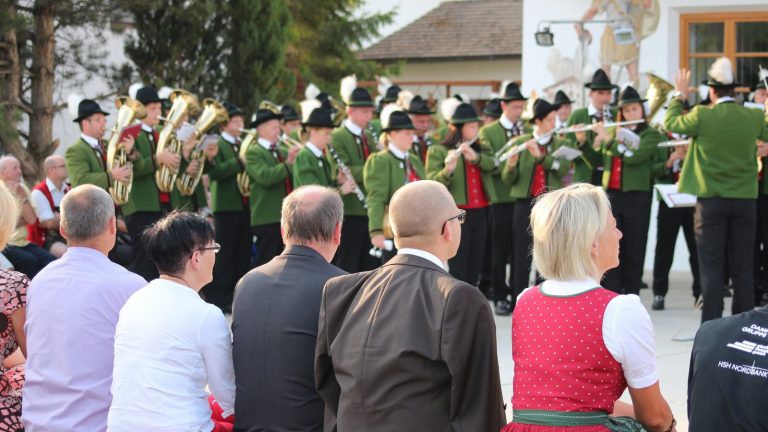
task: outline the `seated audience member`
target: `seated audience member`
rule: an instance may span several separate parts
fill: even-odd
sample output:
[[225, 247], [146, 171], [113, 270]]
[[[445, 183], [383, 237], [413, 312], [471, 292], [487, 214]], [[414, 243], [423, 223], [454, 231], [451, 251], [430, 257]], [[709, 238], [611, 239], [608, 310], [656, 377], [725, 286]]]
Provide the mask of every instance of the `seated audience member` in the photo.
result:
[[[617, 228], [606, 193], [601, 188], [584, 183], [578, 183], [539, 197], [532, 209], [530, 223], [533, 239], [533, 259], [536, 267], [546, 282], [521, 292], [512, 316], [512, 349], [514, 364], [512, 408], [513, 420], [502, 432], [571, 431], [597, 431], [611, 425], [610, 431], [636, 431], [640, 425], [650, 432], [675, 431], [675, 422], [670, 409], [660, 392], [651, 319], [637, 295], [620, 295], [601, 287], [598, 282], [606, 271], [619, 265], [619, 244], [622, 234]], [[617, 401], [628, 386], [633, 405]]]
[[95, 185], [81, 185], [66, 194], [61, 203], [61, 233], [67, 241], [68, 249], [64, 256], [41, 271], [30, 285], [28, 313], [25, 328], [28, 339], [28, 358], [26, 364], [26, 381], [23, 391], [23, 421], [27, 432], [52, 431], [106, 431], [107, 414], [112, 398], [110, 392], [113, 363], [115, 326], [121, 308], [130, 295], [146, 284], [142, 278], [111, 262], [106, 256], [115, 244], [116, 224], [114, 203], [107, 192]]
[[11, 236], [6, 247], [1, 251], [13, 265], [14, 269], [32, 278], [45, 266], [57, 258], [53, 255], [28, 240], [27, 225], [36, 223], [37, 219], [34, 209], [30, 202], [30, 190], [23, 184], [21, 166], [18, 160], [12, 156], [1, 156], [0, 161], [0, 178], [21, 204], [21, 212], [14, 232]]
[[688, 385], [688, 408], [689, 430], [697, 432], [743, 432], [768, 430], [768, 417], [765, 413], [768, 403], [765, 397], [768, 362], [765, 355], [768, 342], [768, 306], [721, 319], [712, 320], [702, 324], [695, 337], [691, 356]]
[[[0, 424], [4, 430], [17, 431], [23, 430], [20, 417], [21, 411], [21, 389], [24, 382], [24, 363], [8, 368], [6, 364], [12, 354], [20, 349], [22, 355], [26, 355], [26, 340], [23, 328], [25, 317], [26, 294], [29, 281], [25, 275], [17, 272], [0, 269], [0, 308], [2, 308], [2, 320], [0, 320]], [[7, 240], [15, 229], [19, 212], [19, 207], [16, 199], [10, 191], [0, 181], [0, 251], [5, 245]]]
[[68, 178], [64, 157], [57, 155], [50, 155], [44, 161], [43, 166], [46, 178], [34, 187], [30, 195], [30, 200], [34, 208], [37, 219], [36, 223], [27, 226], [29, 240], [48, 251], [58, 258], [66, 252], [66, 241], [59, 232], [60, 216], [60, 203], [65, 193], [69, 192], [70, 186], [64, 181]]
[[304, 186], [295, 190], [283, 200], [281, 214], [282, 239], [286, 247], [283, 252], [268, 263], [250, 271], [239, 282], [234, 304], [232, 327], [236, 388], [235, 408], [238, 413], [235, 424], [237, 431], [323, 431], [323, 401], [315, 389], [314, 366], [313, 362], [317, 336], [318, 317], [323, 287], [327, 279], [347, 273], [330, 263], [340, 242], [343, 205], [340, 196], [335, 190], [319, 186]]
[[389, 209], [398, 254], [377, 270], [333, 278], [326, 283], [321, 302], [315, 363], [316, 386], [326, 405], [324, 422], [326, 431], [351, 432], [405, 431], [436, 432], [450, 431], [497, 432], [505, 423], [497, 356], [494, 318], [485, 296], [475, 287], [452, 277], [445, 269], [445, 264], [458, 250], [465, 211], [458, 209], [447, 187], [433, 181], [420, 181], [407, 184], [394, 192]]
[[150, 226], [144, 234], [147, 255], [156, 265], [160, 276], [134, 294], [126, 303], [120, 313], [115, 335], [115, 359], [112, 388], [113, 398], [108, 417], [108, 431], [231, 431], [231, 422], [213, 421], [211, 405], [206, 390], [206, 385], [227, 418], [233, 413], [235, 390], [231, 336], [227, 321], [219, 308], [204, 301], [199, 294], [200, 289], [211, 281], [216, 252], [221, 248], [214, 241], [214, 229], [205, 217], [189, 212], [174, 212]]

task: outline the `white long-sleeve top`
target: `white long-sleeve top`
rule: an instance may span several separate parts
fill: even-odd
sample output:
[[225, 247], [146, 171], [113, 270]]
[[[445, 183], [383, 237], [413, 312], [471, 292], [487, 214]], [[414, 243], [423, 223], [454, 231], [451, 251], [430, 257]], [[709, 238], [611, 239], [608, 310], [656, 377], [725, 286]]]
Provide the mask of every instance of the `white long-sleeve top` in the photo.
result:
[[233, 413], [235, 391], [231, 335], [226, 319], [218, 308], [203, 301], [193, 289], [171, 281], [158, 279], [136, 292], [126, 303], [120, 313], [115, 336], [115, 358], [112, 389], [113, 398], [108, 417], [108, 431], [211, 431], [213, 426], [206, 390], [206, 384], [224, 411], [225, 418]]

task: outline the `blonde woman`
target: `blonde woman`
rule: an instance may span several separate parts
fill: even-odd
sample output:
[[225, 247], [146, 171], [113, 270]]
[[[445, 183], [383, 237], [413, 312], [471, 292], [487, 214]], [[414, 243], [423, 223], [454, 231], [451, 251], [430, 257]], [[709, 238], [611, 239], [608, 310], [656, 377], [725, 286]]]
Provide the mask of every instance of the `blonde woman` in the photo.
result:
[[[512, 345], [514, 365], [513, 396], [513, 420], [502, 432], [566, 431], [570, 432], [635, 431], [639, 423], [649, 432], [675, 431], [675, 423], [670, 409], [660, 392], [656, 363], [652, 323], [637, 295], [620, 295], [601, 287], [599, 283], [604, 273], [619, 264], [619, 244], [622, 234], [617, 228], [606, 193], [599, 187], [581, 183], [545, 194], [537, 200], [531, 212], [530, 223], [533, 236], [533, 261], [545, 281], [540, 285], [527, 289], [519, 296], [512, 320]], [[617, 400], [628, 386], [633, 405]]]
[[[26, 300], [26, 293], [29, 282], [26, 276], [21, 273], [0, 269], [0, 306], [4, 320], [0, 320], [0, 431], [24, 430], [20, 420], [21, 408], [21, 390], [24, 380], [24, 364], [13, 366], [7, 361], [10, 355], [20, 349], [21, 353], [26, 357], [26, 339], [24, 331]], [[9, 238], [15, 229], [19, 216], [20, 208], [17, 200], [4, 184], [0, 181], [0, 251], [4, 248]]]

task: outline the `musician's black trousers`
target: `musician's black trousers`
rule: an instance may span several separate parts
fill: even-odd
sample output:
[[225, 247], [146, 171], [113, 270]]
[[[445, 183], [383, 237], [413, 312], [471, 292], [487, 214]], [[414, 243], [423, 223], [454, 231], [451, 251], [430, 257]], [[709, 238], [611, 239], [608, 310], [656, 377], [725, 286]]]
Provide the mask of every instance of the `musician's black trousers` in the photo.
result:
[[458, 279], [475, 286], [478, 284], [484, 254], [488, 224], [487, 208], [480, 208], [478, 209], [466, 209], [467, 214], [466, 219], [461, 228], [461, 242], [456, 255], [448, 262], [451, 275]]
[[723, 284], [727, 256], [729, 273], [734, 291], [731, 313], [735, 314], [754, 309], [753, 279], [754, 251], [757, 218], [756, 199], [732, 199], [715, 197], [713, 198], [699, 198], [695, 208], [694, 225], [697, 243], [703, 301], [702, 322], [722, 317], [724, 304], [723, 297], [724, 289]]
[[652, 291], [654, 295], [666, 296], [669, 285], [669, 274], [673, 261], [675, 247], [678, 234], [681, 228], [689, 251], [689, 262], [693, 279], [692, 291], [693, 297], [698, 297], [700, 293], [699, 268], [694, 228], [694, 208], [670, 208], [664, 202], [660, 200], [657, 217], [657, 236], [654, 259]]
[[491, 262], [491, 280], [494, 302], [506, 301], [508, 296], [512, 296], [512, 293], [507, 276], [507, 263], [514, 264], [513, 255], [513, 247], [514, 243], [513, 228], [513, 223], [515, 203], [498, 203], [489, 206], [490, 218], [490, 232], [491, 254], [490, 258]]
[[619, 266], [608, 271], [604, 276], [603, 287], [620, 294], [639, 294], [643, 274], [644, 262], [650, 218], [652, 195], [651, 191], [634, 191], [626, 192], [609, 189], [608, 193], [617, 227], [623, 233], [620, 241]]
[[350, 273], [371, 270], [377, 267], [381, 264], [381, 259], [373, 257], [369, 253], [372, 247], [368, 227], [368, 218], [364, 216], [345, 216], [342, 226], [341, 235], [341, 242], [333, 261], [334, 265]]
[[213, 271], [213, 281], [205, 287], [204, 292], [207, 301], [226, 311], [230, 310], [233, 298], [234, 287], [240, 279], [250, 268], [253, 237], [250, 224], [250, 210], [246, 207], [239, 211], [224, 211], [214, 213], [214, 221], [216, 241], [222, 247], [217, 255]]
[[261, 225], [251, 227], [252, 234], [256, 237], [255, 242], [255, 246], [256, 252], [254, 260], [254, 267], [260, 266], [269, 262], [276, 256], [281, 254], [284, 247], [280, 230], [280, 223], [274, 223]]

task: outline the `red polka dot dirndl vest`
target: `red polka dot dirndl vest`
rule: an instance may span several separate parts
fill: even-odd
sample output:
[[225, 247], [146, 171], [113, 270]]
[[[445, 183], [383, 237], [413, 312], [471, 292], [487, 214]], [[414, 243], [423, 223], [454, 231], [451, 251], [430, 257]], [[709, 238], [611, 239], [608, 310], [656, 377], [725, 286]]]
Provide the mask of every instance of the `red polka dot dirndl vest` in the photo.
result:
[[[614, 403], [621, 395], [627, 386], [620, 363], [616, 361], [605, 346], [602, 329], [603, 319], [607, 305], [617, 294], [600, 287], [576, 295], [559, 297], [546, 295], [536, 286], [529, 290], [518, 300], [512, 319], [512, 342], [514, 370], [512, 406], [514, 410], [532, 410], [566, 412], [612, 412]], [[503, 431], [527, 431], [546, 432], [566, 429], [570, 432], [602, 432], [608, 429], [603, 425], [562, 427], [511, 423]]]

